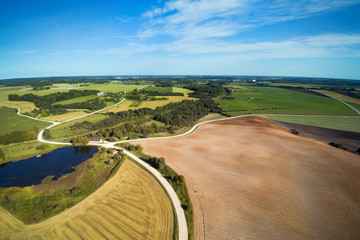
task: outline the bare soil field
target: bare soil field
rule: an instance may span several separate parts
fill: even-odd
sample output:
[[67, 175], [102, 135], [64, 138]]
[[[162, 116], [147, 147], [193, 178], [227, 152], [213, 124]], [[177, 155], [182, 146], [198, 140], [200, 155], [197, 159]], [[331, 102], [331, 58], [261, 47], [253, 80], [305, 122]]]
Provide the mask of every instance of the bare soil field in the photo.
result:
[[170, 200], [161, 186], [151, 175], [131, 161], [126, 160], [120, 169], [113, 177], [94, 193], [84, 200], [66, 211], [49, 219], [37, 224], [25, 225], [0, 207], [0, 239], [173, 239], [174, 219], [172, 206]]
[[283, 127], [287, 129], [295, 129], [299, 131], [301, 136], [321, 141], [326, 143], [333, 142], [340, 143], [351, 150], [356, 151], [360, 146], [360, 133], [356, 132], [345, 131], [326, 128], [310, 126], [301, 124], [289, 123], [280, 121], [270, 120], [269, 121], [279, 126]]
[[185, 177], [194, 207], [195, 219], [195, 239], [324, 239], [360, 239], [360, 156], [355, 154], [331, 147], [324, 143], [290, 134], [287, 130], [272, 124], [260, 117], [244, 117], [235, 119], [204, 124], [191, 135], [172, 139], [140, 141], [146, 154], [165, 157], [167, 164]]

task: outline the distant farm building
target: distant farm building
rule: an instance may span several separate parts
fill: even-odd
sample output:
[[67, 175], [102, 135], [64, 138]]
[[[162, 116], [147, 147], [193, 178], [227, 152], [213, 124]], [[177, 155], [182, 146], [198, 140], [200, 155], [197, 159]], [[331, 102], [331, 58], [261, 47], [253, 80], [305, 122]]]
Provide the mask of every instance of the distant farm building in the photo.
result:
[[111, 150], [110, 152], [110, 156], [113, 156], [117, 154], [119, 152], [116, 150]]
[[102, 141], [103, 143], [102, 138], [89, 138], [87, 139], [91, 142], [89, 143], [102, 143]]
[[104, 95], [104, 92], [99, 92], [98, 91], [97, 96], [101, 96]]

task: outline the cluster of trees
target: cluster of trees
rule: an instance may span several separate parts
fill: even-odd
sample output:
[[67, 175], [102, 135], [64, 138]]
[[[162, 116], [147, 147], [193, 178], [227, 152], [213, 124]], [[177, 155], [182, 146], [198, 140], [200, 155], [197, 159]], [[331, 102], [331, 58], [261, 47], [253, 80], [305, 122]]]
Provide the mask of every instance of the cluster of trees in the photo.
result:
[[[145, 138], [148, 134], [166, 131], [171, 132], [180, 128], [191, 125], [199, 119], [209, 113], [221, 112], [221, 110], [216, 102], [206, 96], [197, 101], [187, 100], [177, 103], [172, 103], [155, 109], [143, 108], [135, 110], [130, 109], [130, 110], [117, 113], [108, 113], [110, 117], [102, 120], [96, 123], [92, 123], [85, 121], [71, 125], [71, 130], [85, 129], [92, 130], [103, 129], [96, 134], [106, 137], [115, 137], [122, 138], [125, 134], [129, 136], [130, 133], [142, 134]], [[148, 121], [152, 119], [166, 124], [164, 128], [154, 123], [149, 126], [143, 126], [144, 121]], [[104, 129], [113, 127], [113, 126], [125, 121], [127, 123], [112, 129]]]
[[85, 136], [78, 136], [80, 137], [76, 137], [71, 140], [73, 141], [71, 141], [74, 146], [83, 146], [89, 143], [89, 139]]
[[224, 87], [217, 83], [209, 83], [207, 84], [191, 84], [185, 87], [188, 89], [194, 91], [194, 93], [189, 94], [189, 96], [197, 98], [203, 98], [201, 97], [207, 96], [213, 98], [221, 95], [225, 93], [230, 92], [232, 91]]
[[11, 143], [15, 143], [34, 140], [37, 138], [38, 129], [31, 131], [24, 130], [22, 131], [12, 131], [11, 133], [3, 134], [5, 135], [0, 135], [0, 144], [2, 145], [6, 145]]

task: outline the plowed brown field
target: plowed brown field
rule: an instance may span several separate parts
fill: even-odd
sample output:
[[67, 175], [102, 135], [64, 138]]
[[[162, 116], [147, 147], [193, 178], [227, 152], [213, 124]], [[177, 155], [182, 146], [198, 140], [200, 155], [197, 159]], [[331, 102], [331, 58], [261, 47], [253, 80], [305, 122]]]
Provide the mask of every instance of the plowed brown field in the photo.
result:
[[0, 208], [0, 239], [7, 239], [108, 239], [172, 239], [174, 224], [172, 205], [167, 195], [158, 182], [151, 175], [131, 161], [126, 160], [117, 173], [107, 182], [103, 186], [90, 196], [70, 209], [39, 224], [25, 225], [16, 219], [6, 211]]
[[203, 125], [194, 133], [184, 137], [162, 140], [139, 141], [147, 154], [165, 157], [168, 164], [185, 177], [194, 206], [195, 216], [195, 239], [202, 239], [324, 239], [360, 239], [360, 156], [331, 147], [318, 141], [292, 135], [285, 130], [258, 117], [245, 117], [231, 120], [213, 122]]

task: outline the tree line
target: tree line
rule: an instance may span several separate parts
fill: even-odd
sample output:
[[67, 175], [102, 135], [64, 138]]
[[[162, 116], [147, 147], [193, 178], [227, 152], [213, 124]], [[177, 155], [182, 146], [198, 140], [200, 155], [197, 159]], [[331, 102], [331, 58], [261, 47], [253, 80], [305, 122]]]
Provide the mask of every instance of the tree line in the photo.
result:
[[12, 143], [16, 143], [20, 142], [29, 141], [37, 139], [38, 130], [35, 126], [32, 131], [25, 130], [19, 131], [13, 131], [9, 133], [1, 135], [0, 136], [0, 145], [6, 145]]

